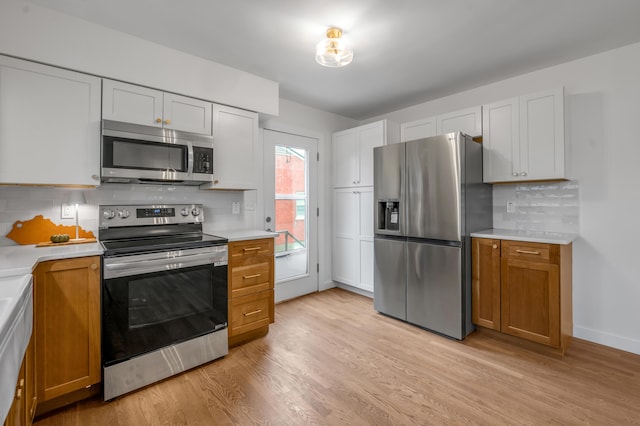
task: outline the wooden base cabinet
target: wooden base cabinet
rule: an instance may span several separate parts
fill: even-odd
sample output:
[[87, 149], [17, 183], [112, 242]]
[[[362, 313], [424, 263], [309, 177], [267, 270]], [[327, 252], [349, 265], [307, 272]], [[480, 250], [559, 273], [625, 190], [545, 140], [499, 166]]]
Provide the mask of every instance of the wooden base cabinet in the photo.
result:
[[571, 276], [572, 248], [571, 244], [565, 245], [474, 238], [472, 242], [472, 290], [473, 294], [472, 311], [473, 320], [475, 324], [557, 349], [564, 355], [572, 336], [572, 280]]
[[13, 403], [4, 422], [4, 426], [16, 426], [31, 425], [32, 423], [36, 408], [34, 362], [34, 339], [32, 337], [28, 345], [21, 367], [16, 385]]
[[[35, 337], [36, 391], [38, 402], [38, 414], [76, 401], [70, 396], [79, 391], [78, 398], [82, 398], [88, 389], [101, 382], [100, 341], [100, 257], [95, 256], [43, 262], [38, 265], [34, 275], [35, 323], [34, 327]], [[60, 405], [56, 401], [64, 401]]]
[[228, 324], [229, 346], [233, 346], [267, 333], [269, 325], [275, 321], [274, 302], [274, 242], [273, 238], [260, 239], [234, 242], [229, 243], [228, 301], [229, 319]]

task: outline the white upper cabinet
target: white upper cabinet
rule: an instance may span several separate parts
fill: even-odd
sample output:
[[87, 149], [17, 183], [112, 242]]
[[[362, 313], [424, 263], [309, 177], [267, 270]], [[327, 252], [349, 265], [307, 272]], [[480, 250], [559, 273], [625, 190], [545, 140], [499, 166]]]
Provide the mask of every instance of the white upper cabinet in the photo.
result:
[[103, 119], [157, 127], [208, 135], [212, 135], [212, 103], [130, 84], [104, 79], [103, 84], [103, 107], [102, 115]]
[[11, 184], [99, 186], [100, 180], [100, 79], [92, 76], [7, 57], [0, 55], [0, 183]]
[[332, 137], [332, 148], [334, 187], [373, 186], [373, 148], [391, 143], [397, 143], [399, 139], [399, 126], [395, 123], [385, 120], [376, 122], [339, 132], [334, 133]]
[[470, 108], [439, 115], [437, 117], [437, 128], [436, 130], [438, 135], [454, 132], [461, 132], [473, 137], [482, 136], [482, 111], [481, 106], [478, 106]]
[[437, 135], [436, 116], [407, 123], [402, 123], [400, 129], [400, 141], [402, 142], [435, 136]]
[[485, 183], [565, 179], [564, 104], [563, 88], [559, 88], [483, 105], [483, 173]]
[[258, 159], [257, 147], [258, 135], [258, 114], [240, 109], [218, 105], [213, 105], [214, 151], [213, 169], [214, 181], [210, 184], [205, 184], [199, 188], [204, 189], [248, 190], [257, 188], [256, 163]]

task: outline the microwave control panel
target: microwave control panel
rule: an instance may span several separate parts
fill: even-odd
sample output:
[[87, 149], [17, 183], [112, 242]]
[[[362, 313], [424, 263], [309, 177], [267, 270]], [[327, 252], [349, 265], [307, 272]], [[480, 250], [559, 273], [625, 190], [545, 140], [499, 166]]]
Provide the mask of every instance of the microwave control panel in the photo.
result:
[[213, 148], [197, 147], [193, 146], [193, 151], [194, 160], [193, 167], [193, 173], [213, 174]]

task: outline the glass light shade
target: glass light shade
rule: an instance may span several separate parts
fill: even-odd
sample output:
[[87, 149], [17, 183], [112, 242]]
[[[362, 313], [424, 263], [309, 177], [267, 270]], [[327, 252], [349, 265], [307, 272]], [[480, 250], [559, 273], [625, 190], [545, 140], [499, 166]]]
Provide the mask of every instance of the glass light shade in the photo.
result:
[[320, 41], [316, 47], [316, 53], [315, 60], [321, 65], [328, 67], [341, 67], [349, 64], [353, 59], [353, 52], [340, 38], [342, 33], [341, 30], [332, 28], [327, 31], [327, 39]]

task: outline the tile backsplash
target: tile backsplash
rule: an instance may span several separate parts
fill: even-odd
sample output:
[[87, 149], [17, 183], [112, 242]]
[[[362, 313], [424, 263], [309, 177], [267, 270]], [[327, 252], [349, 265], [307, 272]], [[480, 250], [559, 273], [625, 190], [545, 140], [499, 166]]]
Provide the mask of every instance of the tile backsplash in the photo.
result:
[[[191, 187], [181, 187], [150, 185], [130, 185], [106, 184], [96, 189], [83, 189], [88, 204], [79, 207], [79, 224], [83, 229], [92, 231], [97, 237], [98, 231], [98, 205], [105, 204], [187, 203], [203, 204], [205, 219], [204, 231], [213, 233], [217, 230], [253, 228], [255, 223], [255, 210], [245, 210], [244, 201], [247, 193], [239, 191], [206, 191]], [[68, 225], [75, 225], [75, 219], [61, 219], [61, 204], [67, 200], [70, 192], [76, 189], [45, 187], [7, 186], [0, 188], [0, 246], [15, 245], [16, 243], [4, 236], [12, 229], [13, 222], [28, 220], [38, 215], [42, 215], [57, 224]], [[232, 202], [241, 202], [241, 214], [232, 214]]]
[[[561, 182], [526, 183], [493, 186], [493, 228], [508, 229], [575, 233], [579, 233], [579, 181], [563, 181]], [[507, 212], [507, 202], [515, 203], [515, 209], [513, 213]]]

